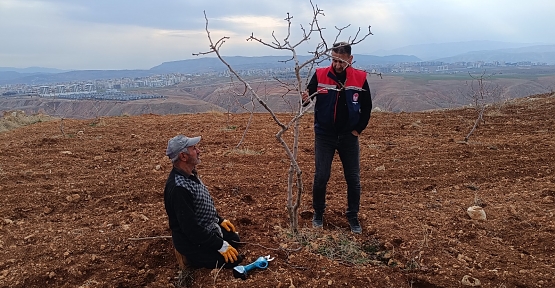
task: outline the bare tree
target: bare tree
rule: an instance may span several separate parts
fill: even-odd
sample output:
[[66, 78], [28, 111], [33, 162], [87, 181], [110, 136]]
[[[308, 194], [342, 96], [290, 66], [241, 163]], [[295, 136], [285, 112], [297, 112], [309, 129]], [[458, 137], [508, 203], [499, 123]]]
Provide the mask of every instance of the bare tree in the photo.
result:
[[470, 93], [470, 97], [473, 105], [477, 113], [477, 118], [472, 128], [465, 138], [465, 142], [467, 142], [472, 134], [481, 122], [485, 123], [483, 116], [488, 103], [492, 103], [500, 100], [499, 98], [501, 94], [501, 89], [499, 85], [495, 85], [491, 80], [495, 74], [490, 74], [486, 75], [485, 69], [479, 76], [475, 76], [470, 73], [469, 72], [469, 76], [473, 79], [470, 83], [471, 92]]
[[[225, 36], [214, 42], [208, 28], [208, 19], [205, 11], [206, 31], [210, 45], [209, 51], [196, 53], [192, 55], [204, 55], [214, 53], [227, 67], [231, 73], [243, 86], [241, 95], [248, 96], [253, 102], [258, 102], [270, 115], [279, 128], [275, 136], [285, 151], [290, 161], [290, 166], [288, 174], [287, 199], [287, 206], [291, 228], [294, 232], [298, 232], [298, 210], [300, 206], [303, 189], [302, 172], [297, 161], [300, 132], [300, 119], [313, 105], [312, 100], [306, 105], [302, 105], [302, 94], [306, 89], [309, 78], [312, 73], [314, 66], [330, 58], [331, 47], [325, 41], [323, 33], [324, 27], [321, 27], [318, 21], [319, 17], [325, 16], [322, 10], [311, 2], [312, 10], [312, 19], [306, 28], [301, 25], [302, 36], [296, 42], [291, 39], [292, 16], [288, 13], [285, 20], [288, 23], [286, 37], [280, 41], [272, 31], [272, 42], [266, 42], [252, 34], [246, 40], [256, 42], [275, 50], [291, 52], [291, 58], [283, 62], [293, 63], [295, 75], [294, 81], [288, 82], [279, 82], [284, 86], [286, 91], [283, 95], [291, 94], [297, 95], [296, 110], [288, 122], [281, 122], [264, 99], [256, 91], [220, 54], [220, 49], [229, 37]], [[313, 36], [319, 40], [314, 51], [309, 52], [312, 57], [303, 63], [299, 60], [297, 52], [301, 44], [306, 42]], [[347, 42], [351, 45], [355, 45], [363, 41], [372, 34], [369, 25], [368, 32], [361, 34], [360, 27], [353, 37], [349, 37]], [[291, 128], [293, 129], [293, 144], [288, 144], [283, 137], [284, 133]], [[337, 31], [334, 44], [340, 36], [342, 32], [351, 25], [341, 28], [335, 27]], [[303, 80], [303, 75], [307, 75]]]
[[[242, 144], [251, 125], [256, 107], [255, 102], [253, 97], [248, 98], [247, 102], [243, 104], [238, 98], [239, 97], [245, 96], [248, 91], [245, 86], [241, 89], [237, 90], [234, 79], [234, 75], [230, 75], [230, 87], [228, 87], [228, 91], [232, 91], [235, 96], [235, 103], [245, 111], [249, 112], [249, 117], [248, 122], [241, 138], [235, 148], [238, 149]], [[245, 105], [250, 103], [250, 108]], [[243, 80], [240, 77], [239, 80]], [[206, 14], [205, 17], [206, 19]], [[229, 118], [229, 113], [228, 116]]]

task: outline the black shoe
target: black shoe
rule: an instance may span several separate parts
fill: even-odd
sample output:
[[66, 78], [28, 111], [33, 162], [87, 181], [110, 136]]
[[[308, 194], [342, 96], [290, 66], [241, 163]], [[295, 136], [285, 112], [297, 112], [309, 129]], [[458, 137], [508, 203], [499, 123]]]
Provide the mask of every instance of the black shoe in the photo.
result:
[[323, 213], [321, 213], [315, 212], [313, 216], [312, 223], [313, 228], [323, 228]]
[[362, 233], [362, 229], [358, 219], [357, 217], [352, 217], [354, 218], [349, 218], [348, 220], [351, 230], [351, 232], [356, 234], [360, 234]]

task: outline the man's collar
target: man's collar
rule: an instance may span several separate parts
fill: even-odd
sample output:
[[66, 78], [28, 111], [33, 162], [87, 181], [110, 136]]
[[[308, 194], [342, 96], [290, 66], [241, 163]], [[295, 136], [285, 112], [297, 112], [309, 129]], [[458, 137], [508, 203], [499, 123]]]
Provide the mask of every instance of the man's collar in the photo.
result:
[[186, 177], [187, 178], [189, 178], [192, 174], [189, 173], [182, 169], [178, 167], [174, 166], [175, 171], [180, 174]]

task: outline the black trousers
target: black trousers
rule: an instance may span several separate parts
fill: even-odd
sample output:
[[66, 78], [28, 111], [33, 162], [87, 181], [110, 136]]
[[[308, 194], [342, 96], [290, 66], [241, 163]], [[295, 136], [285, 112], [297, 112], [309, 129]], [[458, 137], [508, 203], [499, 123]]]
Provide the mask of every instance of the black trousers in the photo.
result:
[[315, 213], [323, 213], [326, 207], [326, 194], [327, 186], [331, 173], [332, 162], [336, 151], [338, 151], [347, 185], [347, 207], [346, 214], [347, 218], [358, 217], [361, 193], [360, 176], [360, 157], [359, 138], [350, 133], [333, 136], [315, 133], [315, 170], [313, 186], [313, 206]]
[[[238, 255], [237, 261], [230, 263], [226, 263], [224, 257], [216, 250], [207, 250], [199, 248], [194, 251], [190, 251], [186, 254], [184, 254], [187, 260], [188, 264], [196, 268], [206, 268], [211, 269], [224, 267], [225, 268], [232, 268], [240, 264], [243, 259], [243, 255]], [[237, 249], [239, 246], [240, 239], [237, 233], [229, 232], [222, 228], [223, 239], [229, 243], [232, 246]]]

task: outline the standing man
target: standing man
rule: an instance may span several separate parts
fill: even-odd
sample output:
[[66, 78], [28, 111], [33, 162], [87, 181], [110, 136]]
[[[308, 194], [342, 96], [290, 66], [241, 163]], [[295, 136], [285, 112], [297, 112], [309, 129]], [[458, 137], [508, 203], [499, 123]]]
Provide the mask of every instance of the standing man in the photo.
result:
[[240, 241], [239, 237], [234, 226], [229, 220], [225, 220], [218, 215], [212, 198], [207, 188], [197, 176], [196, 167], [201, 161], [199, 157], [201, 152], [196, 145], [200, 142], [201, 136], [190, 138], [179, 134], [168, 141], [166, 153], [173, 163], [173, 168], [166, 182], [164, 193], [164, 202], [169, 221], [169, 225], [172, 232], [172, 238], [175, 249], [185, 257], [190, 265], [194, 267], [202, 267], [211, 269], [220, 267], [231, 268], [236, 266], [242, 261], [243, 257], [239, 255], [236, 249]]
[[331, 56], [332, 60], [331, 66], [324, 68], [317, 68], [307, 87], [308, 93], [303, 93], [303, 103], [308, 104], [308, 98], [316, 100], [314, 120], [315, 138], [315, 170], [313, 188], [313, 204], [314, 214], [312, 222], [314, 228], [323, 228], [323, 216], [326, 205], [326, 187], [330, 177], [332, 161], [336, 150], [341, 160], [347, 185], [347, 206], [346, 215], [352, 232], [358, 234], [362, 233], [362, 229], [358, 219], [361, 192], [360, 181], [359, 136], [366, 127], [369, 121], [372, 107], [371, 97], [366, 72], [350, 67], [353, 59], [350, 43], [342, 42], [333, 44]]

